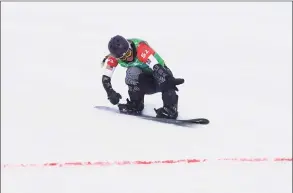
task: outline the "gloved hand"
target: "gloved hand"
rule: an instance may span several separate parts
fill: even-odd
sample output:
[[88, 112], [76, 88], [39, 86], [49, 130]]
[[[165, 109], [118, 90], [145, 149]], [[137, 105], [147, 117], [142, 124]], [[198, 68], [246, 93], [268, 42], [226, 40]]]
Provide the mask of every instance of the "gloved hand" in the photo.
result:
[[166, 70], [168, 69], [163, 68], [161, 65], [157, 64], [153, 67], [154, 72], [154, 76], [158, 83], [162, 91], [166, 91], [172, 89], [176, 89], [174, 90], [178, 91], [177, 85], [180, 85], [184, 83], [184, 79], [180, 78], [176, 78], [171, 74]]
[[108, 92], [108, 100], [114, 105], [118, 104], [120, 100], [122, 97], [121, 95], [112, 89]]
[[174, 89], [177, 91], [179, 91], [179, 88], [178, 90], [177, 85], [179, 85], [183, 84], [185, 80], [181, 78], [176, 78], [172, 76], [166, 76], [165, 79], [165, 81], [164, 81], [160, 84], [161, 90], [165, 90]]
[[179, 85], [183, 84], [185, 80], [182, 78], [174, 78], [173, 76], [173, 81], [172, 79], [174, 86], [175, 84], [175, 90], [178, 91], [179, 91], [179, 88], [178, 90], [177, 85]]

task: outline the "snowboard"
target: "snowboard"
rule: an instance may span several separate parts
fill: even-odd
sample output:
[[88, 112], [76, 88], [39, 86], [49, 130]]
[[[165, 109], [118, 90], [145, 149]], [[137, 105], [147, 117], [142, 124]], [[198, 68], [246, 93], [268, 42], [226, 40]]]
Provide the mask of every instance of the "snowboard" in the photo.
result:
[[118, 110], [120, 109], [117, 109], [105, 106], [95, 106], [96, 109], [103, 110], [111, 112], [125, 115], [132, 116], [143, 119], [151, 121], [154, 121], [162, 123], [170, 124], [180, 126], [190, 127], [190, 126], [198, 124], [205, 125], [209, 124], [210, 121], [208, 119], [204, 118], [183, 119], [172, 119], [162, 118], [158, 118], [154, 116], [143, 114], [139, 115], [135, 115], [123, 113]]

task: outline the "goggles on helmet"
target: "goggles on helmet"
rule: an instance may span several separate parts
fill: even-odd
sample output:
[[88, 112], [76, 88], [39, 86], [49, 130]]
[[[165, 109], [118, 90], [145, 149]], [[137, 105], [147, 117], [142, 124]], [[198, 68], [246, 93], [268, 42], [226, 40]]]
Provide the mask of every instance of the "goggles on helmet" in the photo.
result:
[[120, 57], [118, 58], [121, 60], [125, 60], [126, 62], [127, 58], [129, 58], [132, 54], [133, 53], [130, 45], [129, 43], [129, 47], [127, 51]]
[[124, 53], [122, 57], [118, 58], [122, 60], [127, 60], [127, 58], [129, 58], [131, 56], [133, 52], [132, 53], [132, 49], [128, 49], [126, 53]]

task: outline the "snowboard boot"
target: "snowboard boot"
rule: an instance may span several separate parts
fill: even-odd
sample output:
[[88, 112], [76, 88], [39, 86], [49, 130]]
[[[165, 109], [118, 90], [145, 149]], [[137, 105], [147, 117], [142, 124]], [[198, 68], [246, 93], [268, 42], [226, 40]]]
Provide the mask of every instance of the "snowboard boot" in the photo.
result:
[[119, 104], [118, 107], [121, 113], [131, 114], [136, 115], [141, 115], [142, 112], [144, 108], [144, 94], [143, 94], [140, 92], [138, 92], [128, 91], [130, 100], [127, 97], [127, 103], [123, 104]]
[[118, 106], [121, 113], [137, 115], [141, 115], [142, 111], [144, 108], [144, 103], [141, 101], [132, 101], [127, 98], [127, 103], [123, 104], [119, 104]]
[[157, 115], [155, 116], [158, 118], [176, 119], [177, 119], [178, 115], [178, 98], [179, 98], [175, 91], [176, 90], [170, 90], [166, 92], [164, 92], [162, 93], [163, 105], [164, 106], [158, 109], [154, 109]]

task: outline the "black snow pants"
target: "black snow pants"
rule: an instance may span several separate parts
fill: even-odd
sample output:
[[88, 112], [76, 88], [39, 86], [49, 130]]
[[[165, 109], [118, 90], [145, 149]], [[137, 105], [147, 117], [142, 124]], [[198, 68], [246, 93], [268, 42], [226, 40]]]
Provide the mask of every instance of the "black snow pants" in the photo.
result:
[[[155, 76], [153, 72], [144, 71], [141, 69], [137, 67], [131, 67], [127, 69], [126, 73], [125, 82], [128, 86], [128, 93], [131, 101], [143, 102], [144, 100], [144, 96], [162, 92], [162, 98], [164, 105], [172, 105], [176, 103], [177, 103], [178, 99], [175, 89], [171, 89], [167, 91], [161, 91], [158, 82], [158, 77]], [[170, 75], [173, 76], [173, 75], [170, 69], [167, 66], [165, 67]]]

